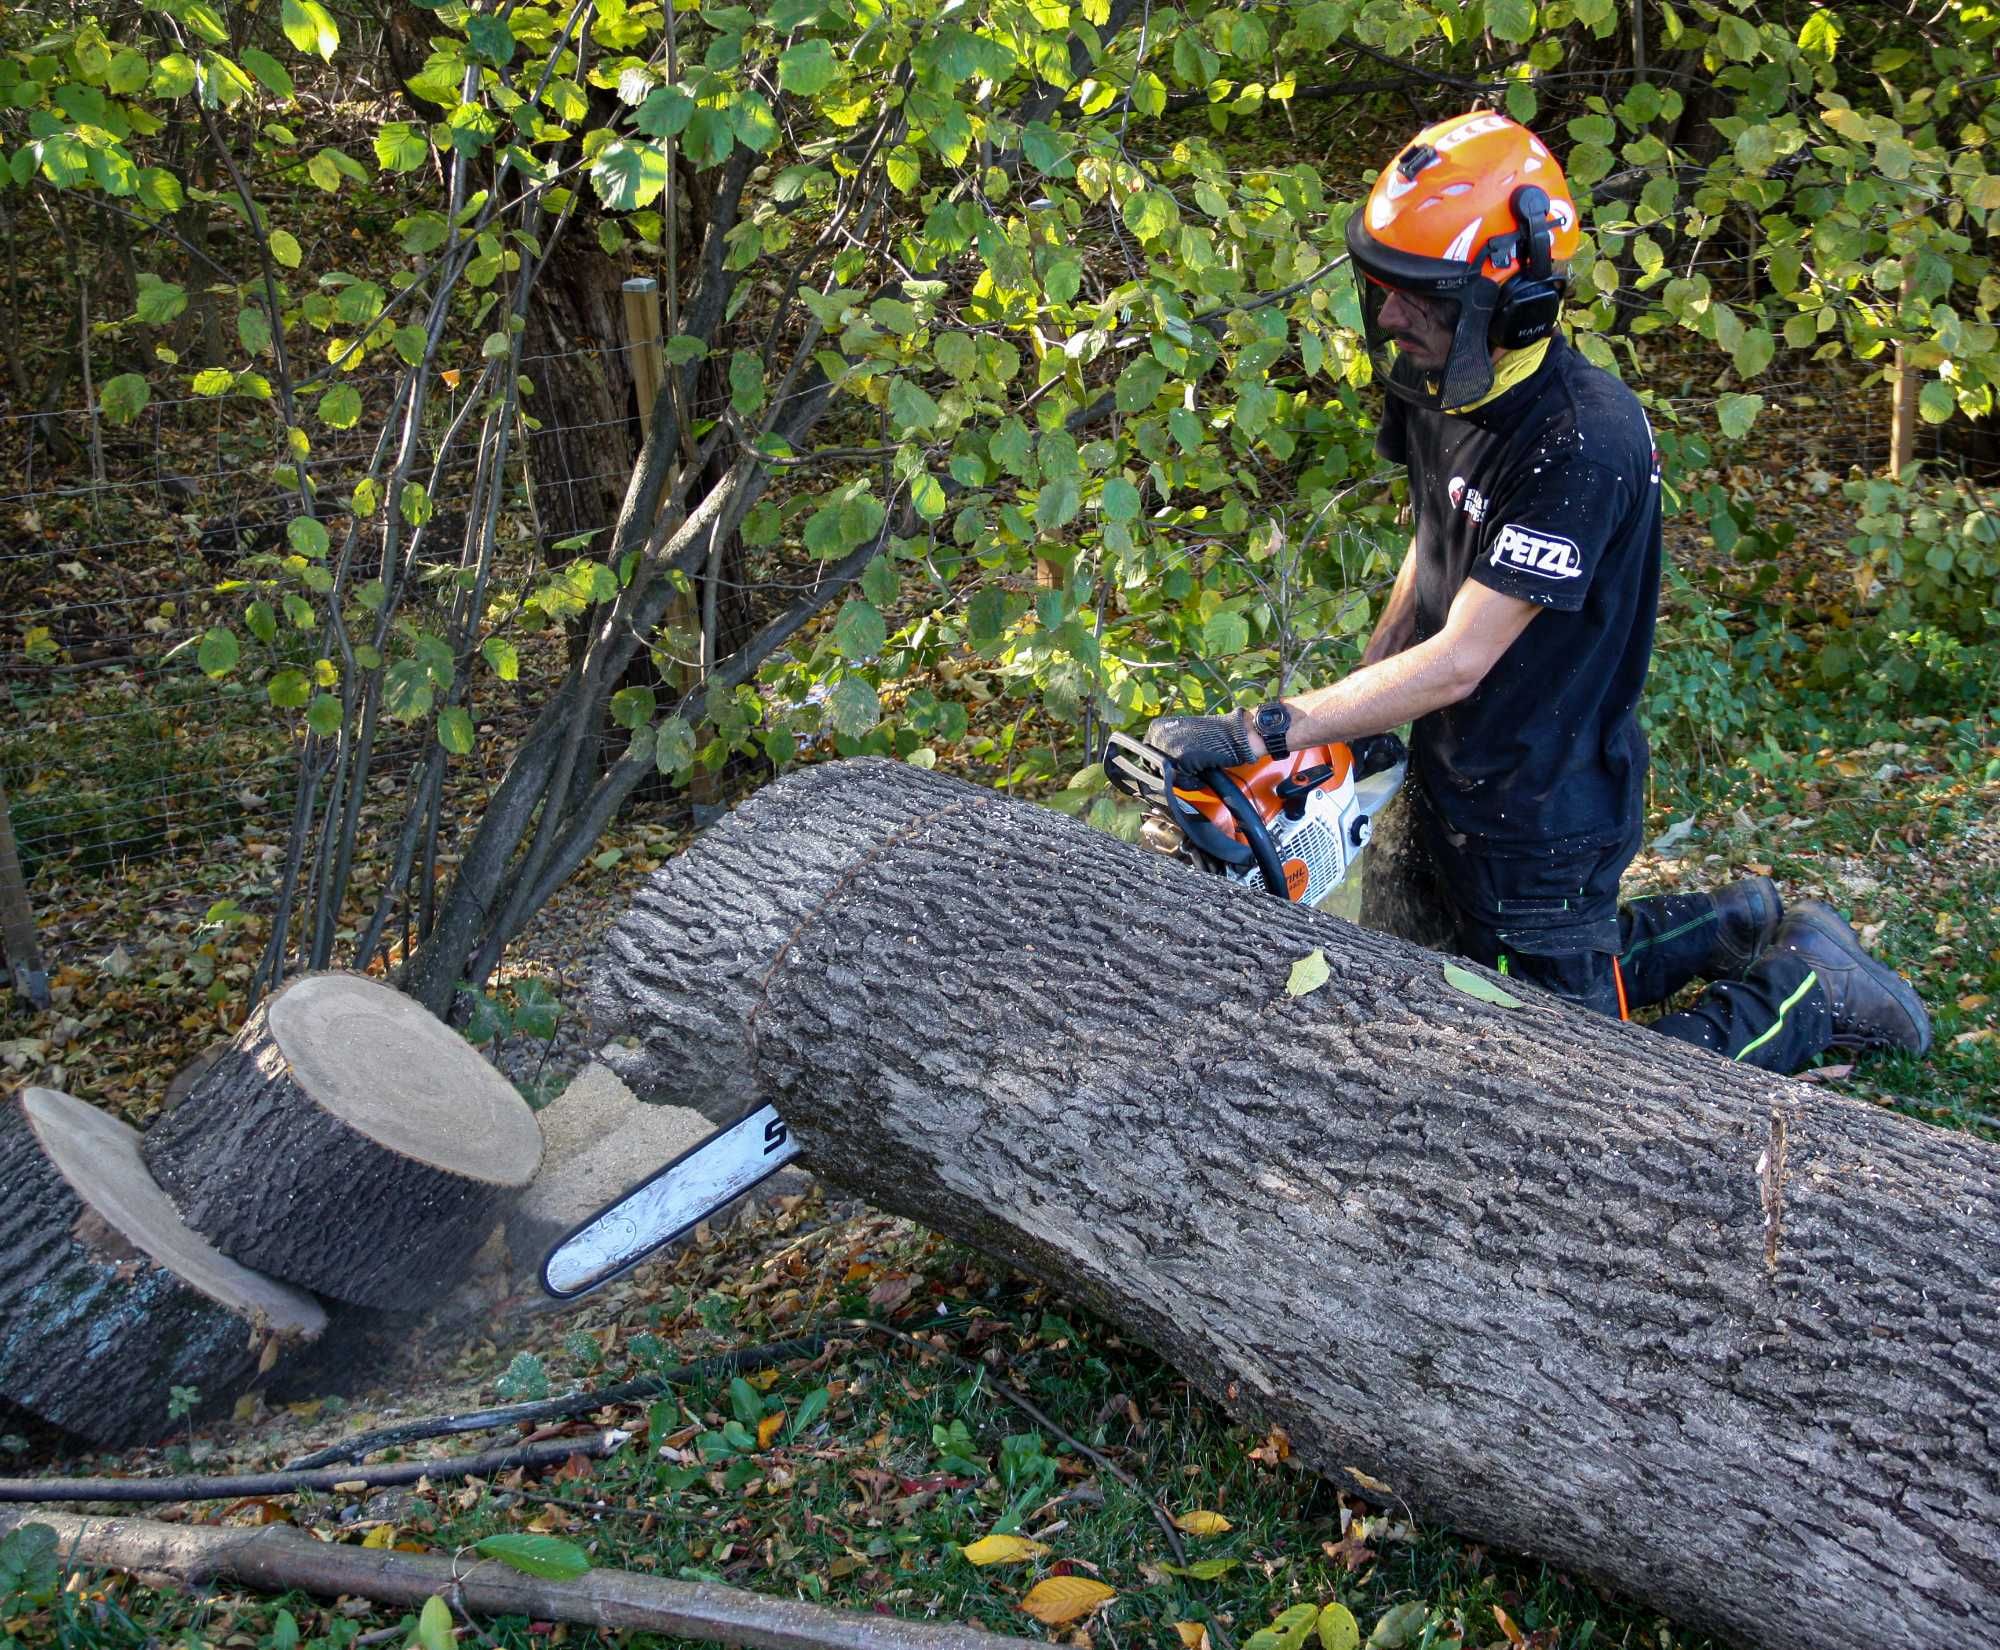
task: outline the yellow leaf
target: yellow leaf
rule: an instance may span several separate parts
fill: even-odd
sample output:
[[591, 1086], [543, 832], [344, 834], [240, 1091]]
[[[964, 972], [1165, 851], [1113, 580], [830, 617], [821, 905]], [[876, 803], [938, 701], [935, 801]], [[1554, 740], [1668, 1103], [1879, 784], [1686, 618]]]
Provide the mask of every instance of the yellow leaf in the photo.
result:
[[1361, 1488], [1380, 1496], [1389, 1496], [1395, 1494], [1390, 1485], [1352, 1466], [1347, 1466], [1343, 1469]]
[[991, 1534], [959, 1549], [975, 1566], [1018, 1562], [1046, 1555], [1051, 1549], [1044, 1544], [1012, 1534]]
[[386, 1522], [369, 1529], [361, 1544], [366, 1549], [387, 1550], [393, 1548], [397, 1532], [394, 1525]]
[[1050, 1578], [1038, 1583], [1021, 1602], [1020, 1609], [1048, 1626], [1063, 1626], [1086, 1617], [1103, 1604], [1117, 1595], [1115, 1589], [1101, 1582], [1078, 1576], [1071, 1575]]
[[757, 1432], [757, 1442], [759, 1449], [767, 1448], [783, 1426], [787, 1416], [782, 1411], [765, 1415], [759, 1422]]
[[1198, 1510], [1182, 1514], [1174, 1520], [1175, 1526], [1185, 1533], [1200, 1537], [1216, 1535], [1228, 1531], [1233, 1527], [1226, 1517], [1214, 1511]]
[[1175, 1629], [1185, 1650], [1211, 1650], [1206, 1626], [1202, 1623], [1184, 1621], [1175, 1623]]
[[1292, 965], [1286, 987], [1289, 996], [1298, 997], [1318, 990], [1326, 985], [1330, 977], [1330, 968], [1322, 948], [1316, 947]]
[[1346, 1606], [1336, 1601], [1323, 1606], [1317, 1622], [1317, 1633], [1323, 1650], [1359, 1650], [1359, 1625]]
[[1512, 1645], [1523, 1645], [1526, 1637], [1501, 1606], [1494, 1604], [1492, 1610], [1497, 1622], [1508, 1641]]
[[1961, 1011], [1970, 1013], [1984, 1007], [1990, 999], [1986, 994], [1968, 994], [1960, 997], [1957, 1004]]

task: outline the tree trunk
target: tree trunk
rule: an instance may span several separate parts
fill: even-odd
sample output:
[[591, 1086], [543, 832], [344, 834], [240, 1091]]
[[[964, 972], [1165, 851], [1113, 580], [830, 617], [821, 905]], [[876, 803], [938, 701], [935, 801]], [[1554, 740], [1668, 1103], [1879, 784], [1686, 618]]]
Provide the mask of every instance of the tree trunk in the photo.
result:
[[314, 1339], [325, 1326], [325, 1314], [312, 1298], [229, 1261], [183, 1223], [141, 1162], [137, 1131], [69, 1095], [31, 1086], [0, 1114], [0, 1390], [13, 1402], [99, 1446], [114, 1447], [155, 1437], [168, 1429], [170, 1388], [194, 1387], [209, 1401], [229, 1393], [255, 1372], [269, 1344]]
[[470, 1046], [407, 997], [361, 975], [323, 974], [302, 978], [260, 1006], [219, 1061], [145, 1137], [145, 1159], [189, 1223], [231, 1257], [343, 1301], [390, 1309], [419, 1309], [453, 1286], [514, 1195], [531, 1181], [540, 1158], [540, 1131], [526, 1102]]
[[[524, 445], [544, 548], [580, 533], [598, 533], [585, 554], [604, 559], [637, 449], [637, 411], [632, 367], [623, 345], [620, 290], [623, 269], [599, 248], [588, 226], [568, 230], [556, 244], [527, 309], [523, 351], [525, 371], [536, 387], [524, 408], [542, 427], [528, 432]], [[567, 561], [579, 552], [561, 551], [552, 560]]]
[[[624, 1067], [685, 1095], [712, 1069], [714, 1093], [775, 1099], [820, 1176], [1040, 1276], [1141, 1337], [1234, 1414], [1285, 1427], [1295, 1456], [1345, 1486], [1380, 1491], [1471, 1536], [1628, 1590], [1679, 1619], [1766, 1646], [1882, 1650], [2000, 1642], [2000, 1464], [1992, 1445], [2000, 1420], [2000, 1148], [1725, 1061], [1507, 981], [1519, 1004], [1501, 1007], [1448, 984], [1437, 955], [1188, 870], [1048, 811], [906, 767], [875, 761], [813, 768], [767, 789], [651, 881], [611, 939], [595, 1012], [646, 1044]], [[1289, 997], [1291, 965], [1319, 947], [1332, 967], [1324, 988]]]

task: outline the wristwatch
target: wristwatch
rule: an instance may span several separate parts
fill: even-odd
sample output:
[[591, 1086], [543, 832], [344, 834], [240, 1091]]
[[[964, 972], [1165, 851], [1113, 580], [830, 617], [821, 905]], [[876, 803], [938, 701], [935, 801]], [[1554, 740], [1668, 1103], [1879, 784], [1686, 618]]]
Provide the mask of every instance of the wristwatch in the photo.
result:
[[1281, 759], [1289, 755], [1288, 733], [1293, 719], [1290, 709], [1282, 700], [1273, 700], [1262, 705], [1255, 714], [1255, 727], [1270, 756]]

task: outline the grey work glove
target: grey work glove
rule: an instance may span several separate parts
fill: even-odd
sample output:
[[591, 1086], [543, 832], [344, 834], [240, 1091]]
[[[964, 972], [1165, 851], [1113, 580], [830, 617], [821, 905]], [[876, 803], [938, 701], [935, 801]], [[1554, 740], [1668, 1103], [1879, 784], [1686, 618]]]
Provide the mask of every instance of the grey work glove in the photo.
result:
[[1249, 763], [1253, 758], [1242, 713], [1233, 712], [1220, 716], [1178, 716], [1157, 718], [1150, 724], [1146, 743], [1169, 759], [1180, 773], [1195, 774], [1219, 768], [1231, 768]]

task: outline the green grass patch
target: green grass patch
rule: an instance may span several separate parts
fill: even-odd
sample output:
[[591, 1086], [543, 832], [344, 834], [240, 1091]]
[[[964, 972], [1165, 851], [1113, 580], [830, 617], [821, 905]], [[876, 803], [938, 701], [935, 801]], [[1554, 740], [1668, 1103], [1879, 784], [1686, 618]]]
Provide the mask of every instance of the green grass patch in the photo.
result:
[[[821, 1356], [698, 1383], [615, 1417], [641, 1436], [609, 1459], [572, 1462], [542, 1480], [440, 1485], [424, 1493], [301, 1499], [295, 1515], [353, 1540], [461, 1552], [494, 1535], [531, 1532], [576, 1544], [596, 1566], [731, 1585], [854, 1611], [980, 1623], [998, 1632], [1097, 1646], [1175, 1646], [1206, 1629], [1212, 1650], [1239, 1646], [1289, 1608], [1343, 1604], [1376, 1649], [1440, 1650], [1508, 1643], [1496, 1609], [1533, 1645], [1571, 1650], [1700, 1650], [1715, 1646], [1532, 1561], [1515, 1560], [1411, 1519], [1388, 1491], [1375, 1503], [1345, 1495], [1289, 1460], [1284, 1437], [1235, 1424], [1151, 1353], [1032, 1282], [904, 1223], [872, 1215], [812, 1230], [813, 1204], [683, 1258], [669, 1278], [527, 1355], [494, 1360], [510, 1389], [598, 1387], [734, 1347], [783, 1340], [851, 1315], [893, 1316], [899, 1336], [838, 1331]], [[309, 1650], [335, 1650], [400, 1621], [395, 1611], [351, 1617], [311, 1600], [182, 1599], [118, 1585], [82, 1588], [27, 1616], [25, 1642], [131, 1646], [199, 1641], [277, 1650], [282, 1609]], [[1099, 1582], [1112, 1594], [1085, 1618], [1046, 1629], [1021, 1608], [1036, 1585], [1063, 1576]], [[998, 1532], [1037, 1544], [1024, 1562], [975, 1564], [962, 1549]], [[670, 1641], [570, 1628], [560, 1642], [580, 1650], [641, 1649]], [[520, 1621], [483, 1624], [495, 1643], [518, 1648], [557, 1642]], [[1211, 1533], [1165, 1533], [1162, 1517]], [[1003, 1384], [1041, 1413], [1033, 1416], [999, 1390]]]

